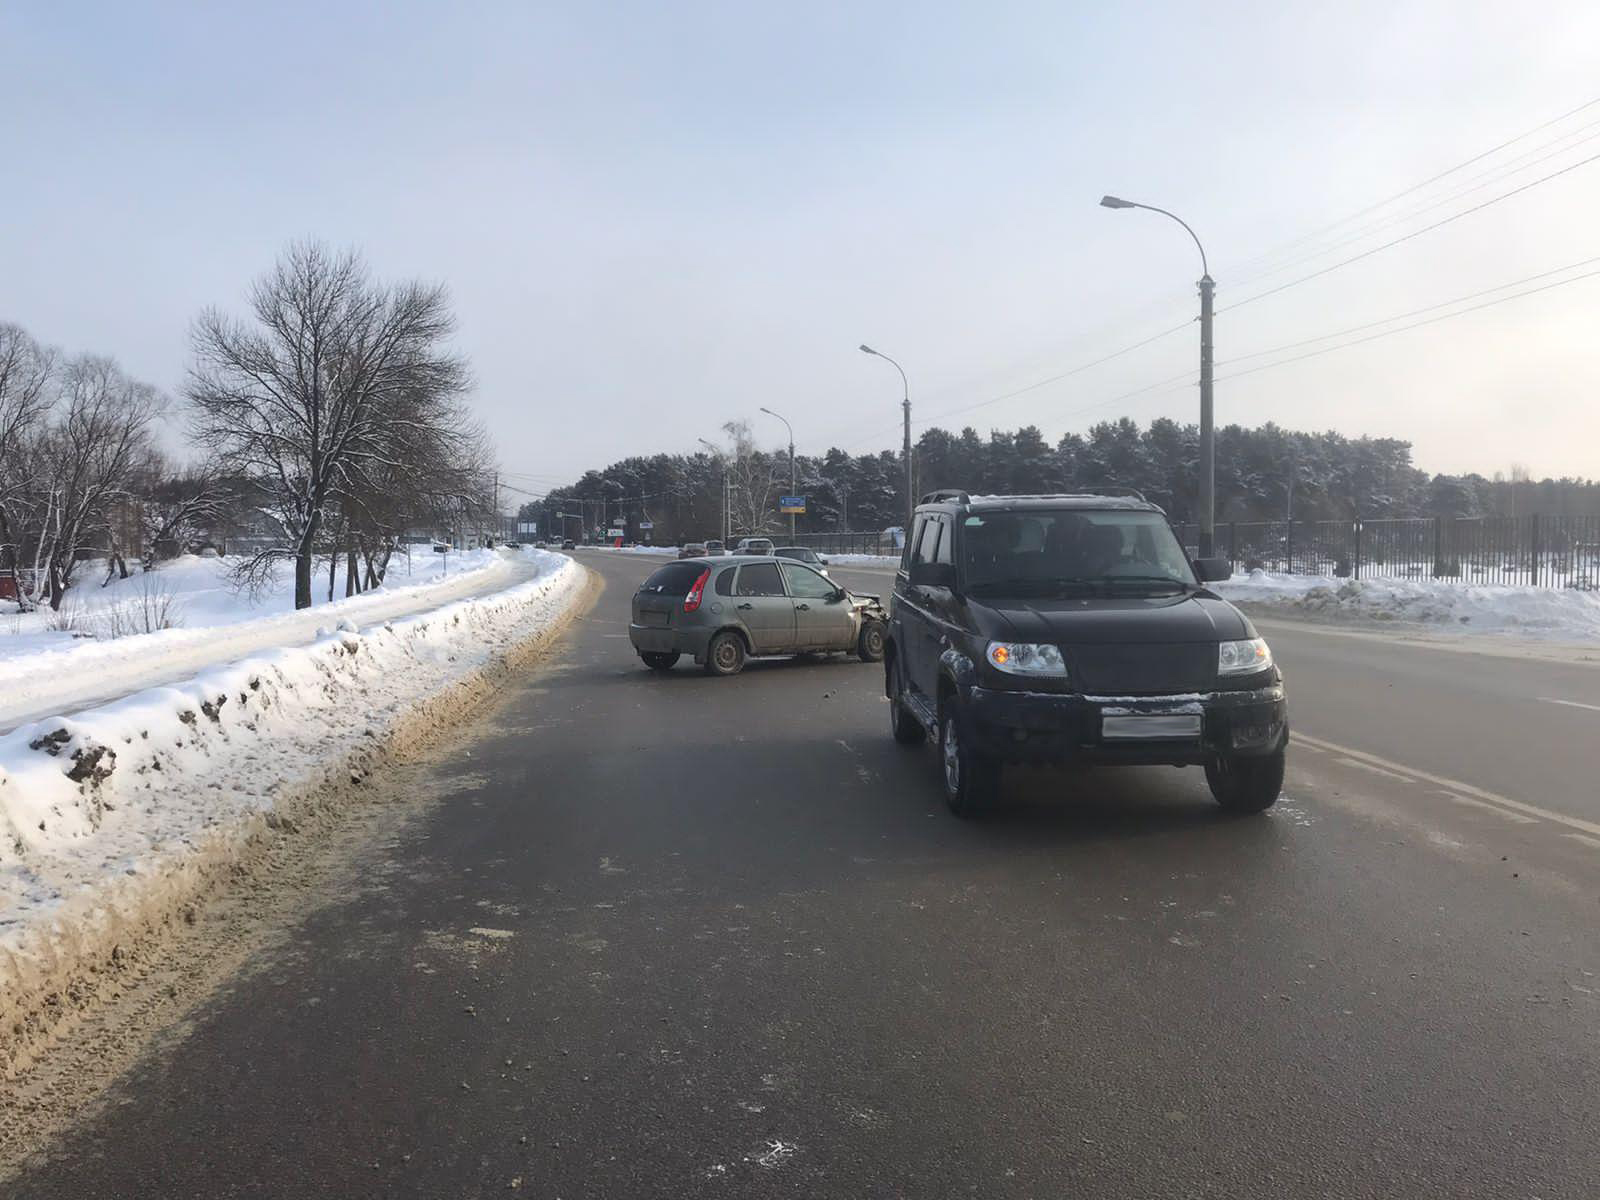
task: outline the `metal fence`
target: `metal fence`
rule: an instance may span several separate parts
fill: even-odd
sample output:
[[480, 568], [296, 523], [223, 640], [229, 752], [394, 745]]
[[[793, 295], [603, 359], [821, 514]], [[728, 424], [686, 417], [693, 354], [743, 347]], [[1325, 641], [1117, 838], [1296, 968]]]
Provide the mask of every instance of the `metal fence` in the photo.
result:
[[841, 532], [798, 534], [790, 542], [787, 537], [772, 535], [776, 544], [790, 544], [808, 547], [822, 554], [854, 554], [900, 556], [901, 548], [896, 543], [894, 535], [879, 531], [839, 531]]
[[[1600, 590], [1600, 516], [1531, 515], [1524, 517], [1383, 519], [1362, 521], [1228, 522], [1216, 526], [1216, 554], [1230, 558], [1238, 571], [1260, 567], [1269, 571], [1357, 578], [1436, 578], [1468, 583], [1509, 584]], [[1178, 525], [1178, 532], [1192, 553], [1198, 541], [1197, 524]]]

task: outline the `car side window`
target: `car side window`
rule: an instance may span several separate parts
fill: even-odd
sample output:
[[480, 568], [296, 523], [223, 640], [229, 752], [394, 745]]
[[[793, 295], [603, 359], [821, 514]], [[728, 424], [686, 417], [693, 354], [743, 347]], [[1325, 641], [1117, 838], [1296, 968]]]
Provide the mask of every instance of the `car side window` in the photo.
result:
[[835, 592], [835, 586], [814, 570], [799, 564], [784, 563], [782, 570], [791, 596], [804, 599], [829, 599]]
[[715, 594], [722, 596], [734, 596], [734, 580], [736, 572], [732, 570], [724, 570], [717, 573], [714, 588]]
[[933, 558], [934, 562], [953, 565], [953, 523], [947, 518], [941, 518], [938, 522], [940, 529], [940, 534]]
[[940, 529], [940, 521], [934, 518], [928, 518], [924, 522], [913, 559], [913, 563], [926, 564], [935, 561], [934, 555]]
[[918, 515], [906, 538], [903, 550], [901, 566], [901, 570], [907, 570], [912, 562], [915, 548], [927, 521], [926, 517]]
[[779, 596], [785, 595], [776, 563], [757, 563], [739, 568], [735, 595], [742, 597]]

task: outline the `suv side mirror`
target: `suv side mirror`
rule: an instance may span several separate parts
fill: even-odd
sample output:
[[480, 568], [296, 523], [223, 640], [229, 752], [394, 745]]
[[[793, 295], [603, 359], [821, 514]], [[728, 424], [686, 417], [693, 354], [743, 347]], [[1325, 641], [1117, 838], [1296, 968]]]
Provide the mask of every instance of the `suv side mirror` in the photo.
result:
[[909, 571], [909, 582], [915, 586], [937, 587], [954, 589], [956, 581], [954, 564], [933, 562], [912, 562]]
[[1230, 560], [1224, 557], [1212, 557], [1193, 559], [1193, 566], [1197, 575], [1201, 582], [1225, 581], [1232, 577], [1232, 565]]

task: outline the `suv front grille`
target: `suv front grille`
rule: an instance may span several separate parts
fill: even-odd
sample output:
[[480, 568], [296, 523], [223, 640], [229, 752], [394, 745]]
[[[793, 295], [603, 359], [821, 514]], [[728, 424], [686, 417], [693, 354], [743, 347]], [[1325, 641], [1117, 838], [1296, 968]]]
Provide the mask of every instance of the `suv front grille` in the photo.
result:
[[1065, 646], [1070, 681], [1082, 692], [1110, 695], [1169, 694], [1209, 691], [1216, 685], [1217, 651], [1215, 643], [1142, 644], [1098, 644]]

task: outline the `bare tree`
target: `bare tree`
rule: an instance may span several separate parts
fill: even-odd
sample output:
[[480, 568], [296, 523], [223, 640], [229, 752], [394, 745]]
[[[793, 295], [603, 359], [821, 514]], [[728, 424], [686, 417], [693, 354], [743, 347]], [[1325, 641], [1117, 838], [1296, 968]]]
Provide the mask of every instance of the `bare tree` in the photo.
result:
[[165, 408], [165, 400], [154, 388], [126, 377], [111, 359], [84, 355], [68, 361], [62, 370], [54, 416], [24, 452], [37, 485], [32, 493], [24, 553], [31, 552], [34, 575], [34, 600], [46, 600], [58, 610], [86, 549], [101, 548], [114, 552], [114, 508], [134, 500], [130, 488], [152, 453], [154, 427]]
[[43, 421], [51, 405], [55, 358], [54, 353], [39, 346], [30, 335], [14, 324], [0, 323], [0, 569], [15, 574], [22, 535], [22, 511], [30, 506], [36, 490], [35, 470], [39, 463], [35, 448]]
[[723, 429], [732, 443], [732, 451], [726, 462], [730, 484], [729, 506], [731, 523], [736, 531], [751, 534], [765, 533], [774, 526], [774, 500], [781, 485], [777, 459], [757, 449], [749, 422], [744, 419], [724, 423]]
[[241, 322], [210, 309], [197, 320], [192, 335], [195, 360], [186, 389], [198, 438], [227, 465], [254, 480], [268, 497], [289, 544], [260, 552], [243, 565], [255, 573], [279, 557], [294, 559], [296, 608], [311, 605], [314, 556], [338, 501], [360, 492], [366, 478], [407, 468], [407, 446], [445, 436], [460, 416], [455, 403], [469, 385], [465, 363], [444, 347], [455, 326], [443, 287], [414, 281], [390, 287], [373, 282], [363, 261], [353, 252], [337, 254], [314, 242], [292, 245], [249, 294], [254, 323]]

